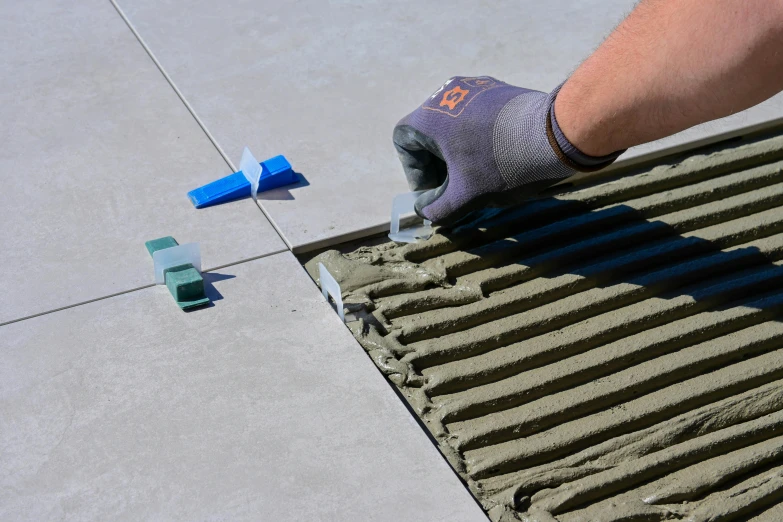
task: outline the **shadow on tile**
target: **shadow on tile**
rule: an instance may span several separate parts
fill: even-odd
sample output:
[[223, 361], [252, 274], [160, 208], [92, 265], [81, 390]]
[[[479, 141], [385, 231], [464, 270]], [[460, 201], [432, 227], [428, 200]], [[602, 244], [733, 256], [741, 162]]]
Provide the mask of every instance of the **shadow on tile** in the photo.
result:
[[297, 178], [297, 182], [280, 188], [267, 191], [258, 194], [257, 197], [260, 200], [294, 200], [295, 198], [290, 191], [309, 186], [310, 184], [304, 175], [295, 171], [294, 173]]
[[212, 272], [207, 272], [202, 274], [204, 281], [205, 294], [211, 301], [209, 305], [208, 305], [190, 310], [186, 310], [186, 313], [192, 313], [211, 308], [215, 306], [214, 302], [222, 300], [223, 296], [213, 284], [217, 282], [235, 278], [237, 276]]

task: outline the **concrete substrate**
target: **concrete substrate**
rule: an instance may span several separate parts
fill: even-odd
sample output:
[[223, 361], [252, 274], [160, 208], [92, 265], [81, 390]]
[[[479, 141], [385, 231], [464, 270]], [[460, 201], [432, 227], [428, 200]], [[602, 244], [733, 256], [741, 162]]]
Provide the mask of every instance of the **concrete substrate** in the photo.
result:
[[482, 218], [453, 230], [441, 230], [429, 241], [411, 245], [382, 244], [342, 253], [328, 250], [306, 264], [314, 278], [316, 262], [323, 261], [342, 286], [346, 308], [359, 317], [348, 325], [381, 371], [395, 384], [437, 440], [441, 450], [494, 520], [562, 521], [669, 520], [779, 520], [783, 495], [783, 236], [783, 136], [769, 136], [726, 144], [610, 179], [590, 178], [512, 210], [486, 212]]

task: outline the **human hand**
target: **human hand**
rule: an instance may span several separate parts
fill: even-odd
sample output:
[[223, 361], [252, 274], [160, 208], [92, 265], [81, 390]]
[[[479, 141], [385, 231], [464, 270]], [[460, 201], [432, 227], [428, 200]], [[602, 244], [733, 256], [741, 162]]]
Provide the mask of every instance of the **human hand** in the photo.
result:
[[430, 189], [418, 198], [415, 205], [417, 214], [438, 224], [453, 224], [471, 211], [488, 206], [502, 206], [513, 205], [570, 176], [579, 168], [558, 147], [549, 116], [557, 90], [550, 94], [512, 86], [491, 77], [453, 77], [413, 112], [401, 120], [394, 129], [393, 140], [411, 190]]

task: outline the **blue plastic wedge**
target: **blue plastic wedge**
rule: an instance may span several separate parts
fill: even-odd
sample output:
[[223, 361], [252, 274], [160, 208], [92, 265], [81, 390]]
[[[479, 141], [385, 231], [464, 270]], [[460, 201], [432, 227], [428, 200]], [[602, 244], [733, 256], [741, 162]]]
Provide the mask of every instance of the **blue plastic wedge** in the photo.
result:
[[279, 155], [261, 162], [262, 170], [261, 176], [259, 180], [258, 192], [269, 190], [290, 184], [295, 183], [297, 179], [290, 164], [283, 155]]
[[[252, 191], [251, 186], [241, 170], [230, 175], [188, 192], [188, 196], [195, 208], [202, 208], [250, 196]], [[262, 167], [258, 185], [258, 192], [269, 190], [297, 182], [297, 178], [290, 164], [284, 156], [279, 155], [259, 163]]]
[[188, 197], [196, 208], [202, 208], [230, 201], [249, 196], [251, 193], [251, 186], [241, 171], [235, 173], [188, 192]]

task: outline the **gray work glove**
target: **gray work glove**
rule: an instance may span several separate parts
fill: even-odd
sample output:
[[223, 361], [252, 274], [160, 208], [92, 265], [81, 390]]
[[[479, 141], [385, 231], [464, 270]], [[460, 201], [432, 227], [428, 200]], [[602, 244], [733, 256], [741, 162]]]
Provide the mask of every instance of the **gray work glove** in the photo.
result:
[[598, 159], [584, 155], [569, 143], [560, 130], [551, 112], [558, 88], [550, 94], [512, 86], [491, 77], [452, 77], [418, 108], [399, 122], [394, 130], [393, 139], [411, 190], [431, 189], [417, 198], [415, 209], [420, 216], [439, 224], [453, 224], [471, 211], [485, 207], [513, 205], [570, 176], [577, 171], [597, 170], [610, 164], [622, 151]]

